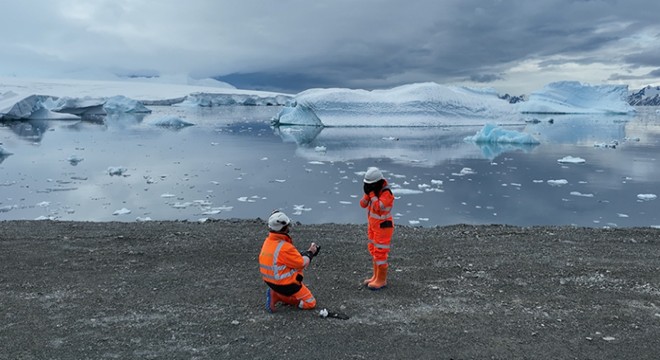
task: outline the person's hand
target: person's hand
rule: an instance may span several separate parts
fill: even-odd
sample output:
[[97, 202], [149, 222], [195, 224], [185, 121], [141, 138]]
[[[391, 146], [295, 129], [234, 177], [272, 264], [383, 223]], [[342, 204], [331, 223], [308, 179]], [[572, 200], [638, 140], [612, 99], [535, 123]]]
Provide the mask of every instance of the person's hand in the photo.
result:
[[369, 194], [370, 191], [371, 193], [371, 185], [366, 183], [364, 183], [363, 186], [363, 190], [365, 194]]
[[315, 256], [317, 255], [320, 250], [320, 246], [314, 243], [311, 243], [310, 248], [307, 250], [309, 251]]

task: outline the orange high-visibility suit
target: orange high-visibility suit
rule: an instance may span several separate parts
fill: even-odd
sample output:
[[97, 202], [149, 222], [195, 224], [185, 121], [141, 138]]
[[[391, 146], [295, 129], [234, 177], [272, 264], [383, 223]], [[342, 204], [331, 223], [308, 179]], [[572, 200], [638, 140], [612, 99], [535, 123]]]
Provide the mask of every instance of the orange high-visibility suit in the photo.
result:
[[373, 259], [375, 265], [384, 268], [388, 268], [388, 256], [390, 249], [390, 243], [394, 230], [393, 219], [391, 212], [394, 201], [394, 197], [385, 179], [384, 183], [378, 194], [373, 192], [364, 195], [360, 202], [360, 206], [367, 209], [368, 225], [368, 249]]
[[261, 275], [266, 284], [274, 291], [276, 298], [274, 301], [280, 301], [304, 309], [313, 309], [316, 305], [316, 300], [308, 288], [302, 283], [303, 277], [303, 270], [307, 267], [310, 262], [310, 258], [304, 256], [295, 248], [289, 235], [281, 233], [270, 232], [263, 244], [259, 258]]

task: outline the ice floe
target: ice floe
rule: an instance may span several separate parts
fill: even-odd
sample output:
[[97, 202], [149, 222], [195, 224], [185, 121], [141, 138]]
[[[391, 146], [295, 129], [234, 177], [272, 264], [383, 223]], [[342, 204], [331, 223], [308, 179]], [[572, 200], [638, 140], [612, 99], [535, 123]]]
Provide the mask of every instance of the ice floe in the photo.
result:
[[585, 163], [586, 161], [585, 159], [578, 157], [568, 156], [564, 156], [566, 157], [556, 160], [560, 163], [564, 163], [577, 164]]

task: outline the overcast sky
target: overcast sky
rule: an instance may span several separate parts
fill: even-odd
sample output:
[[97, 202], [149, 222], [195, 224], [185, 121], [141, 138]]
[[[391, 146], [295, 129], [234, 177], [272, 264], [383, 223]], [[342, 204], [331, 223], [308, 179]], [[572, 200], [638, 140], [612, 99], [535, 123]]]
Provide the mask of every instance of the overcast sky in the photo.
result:
[[314, 87], [341, 87], [366, 89], [387, 88], [407, 83], [432, 81], [442, 84], [456, 84], [494, 88], [502, 93], [526, 94], [554, 81], [576, 80], [593, 84], [628, 84], [633, 90], [648, 84], [660, 85], [660, 0], [500, 0], [185, 0], [0, 0], [0, 76], [86, 78], [102, 77], [109, 73], [121, 75], [158, 75], [187, 74], [197, 78], [217, 76], [239, 88], [295, 92]]

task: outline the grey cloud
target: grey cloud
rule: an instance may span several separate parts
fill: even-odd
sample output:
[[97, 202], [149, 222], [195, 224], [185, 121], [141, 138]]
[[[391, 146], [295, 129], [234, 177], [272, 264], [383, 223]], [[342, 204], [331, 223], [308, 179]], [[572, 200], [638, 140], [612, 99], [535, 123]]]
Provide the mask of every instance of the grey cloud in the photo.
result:
[[[659, 65], [658, 41], [660, 2], [654, 0], [604, 1], [557, 0], [553, 1], [412, 0], [408, 1], [383, 0], [378, 2], [341, 0], [329, 2], [288, 1], [284, 2], [228, 0], [219, 1], [189, 0], [184, 6], [177, 0], [163, 0], [155, 4], [144, 0], [87, 2], [81, 1], [33, 0], [4, 5], [0, 32], [17, 35], [0, 38], [0, 71], [33, 73], [37, 71], [68, 72], [102, 70], [131, 74], [186, 73], [198, 76], [222, 76], [256, 88], [294, 91], [310, 87], [346, 86], [368, 88], [391, 86], [414, 81], [448, 82], [469, 79], [475, 82], [489, 82], [505, 79], [509, 69], [526, 60], [538, 60], [542, 66], [550, 66], [561, 57], [582, 64], [617, 62], [623, 68]], [[655, 43], [636, 50], [629, 39], [642, 32], [656, 34]]]
[[470, 80], [474, 82], [483, 83], [487, 83], [503, 79], [503, 77], [499, 75], [495, 74], [477, 74], [470, 76]]

